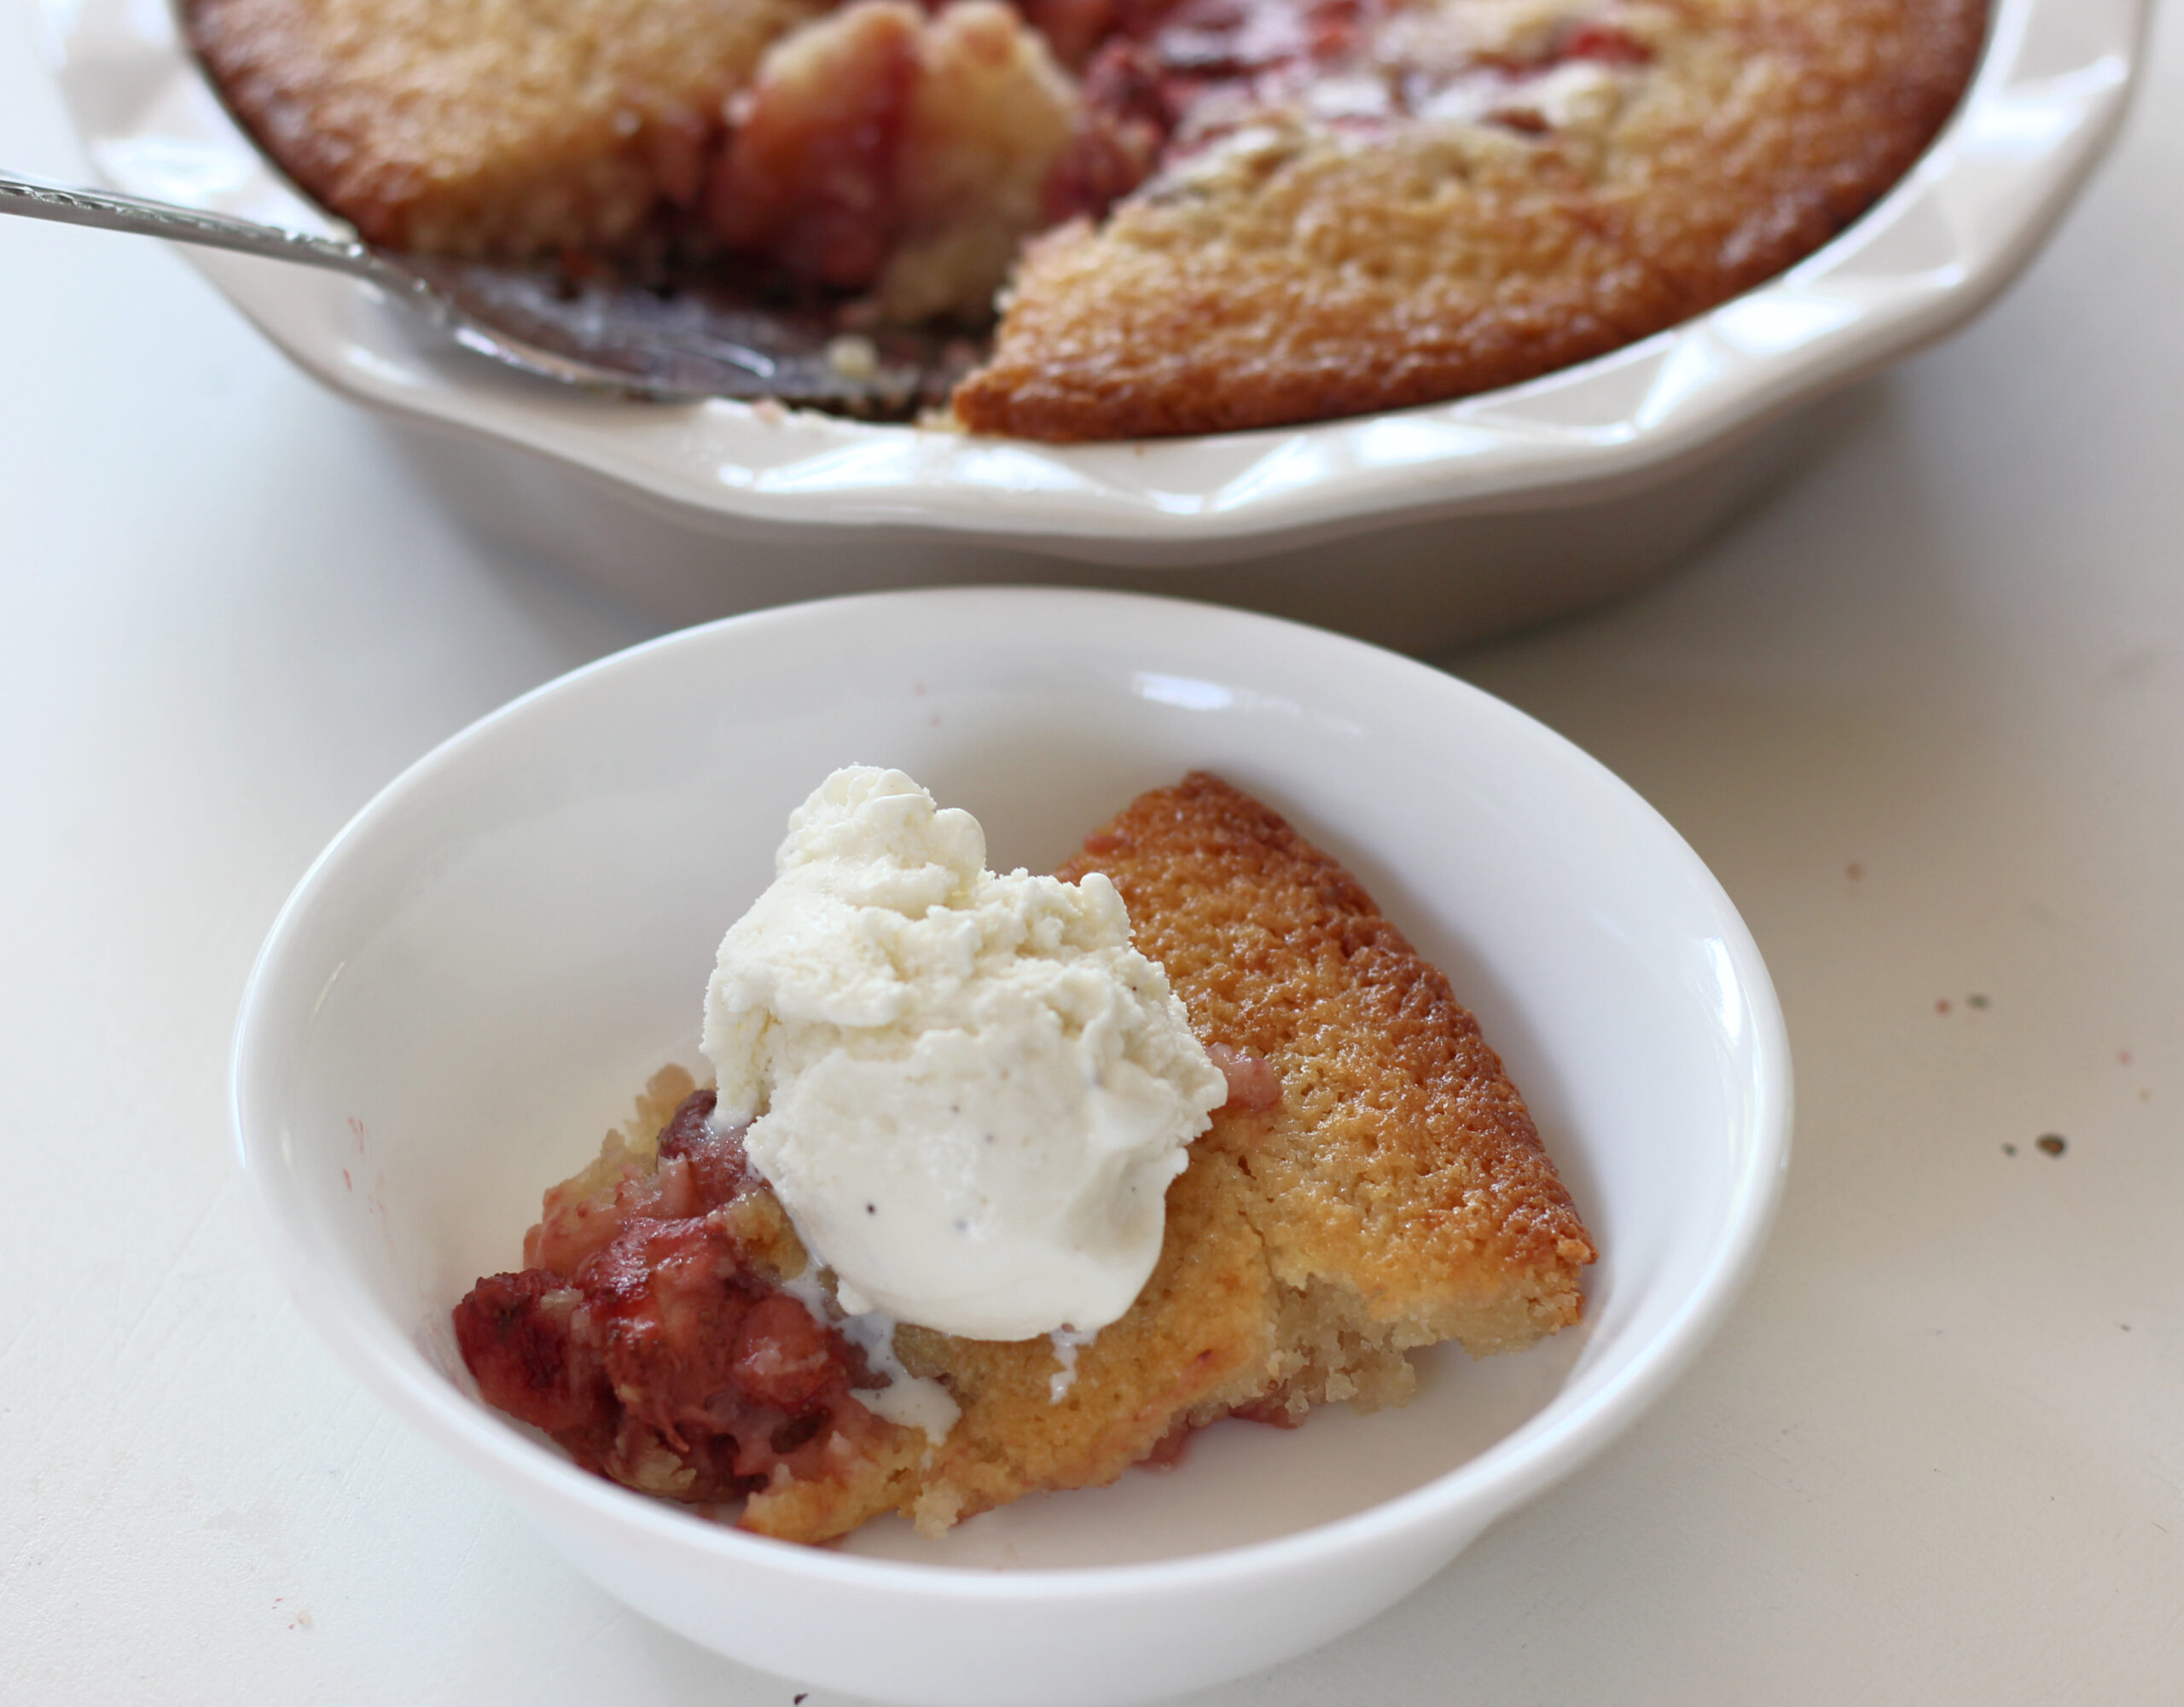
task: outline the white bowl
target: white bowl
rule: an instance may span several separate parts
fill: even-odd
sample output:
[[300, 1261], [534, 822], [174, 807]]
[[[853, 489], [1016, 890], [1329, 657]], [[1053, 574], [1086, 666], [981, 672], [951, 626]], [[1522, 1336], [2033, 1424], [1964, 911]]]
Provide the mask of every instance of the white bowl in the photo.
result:
[[[322, 854], [276, 924], [244, 998], [232, 1075], [238, 1144], [277, 1263], [311, 1320], [373, 1390], [515, 1500], [573, 1565], [652, 1617], [748, 1663], [867, 1697], [961, 1706], [1124, 1702], [1212, 1683], [1298, 1653], [1367, 1619], [1426, 1579], [1491, 1522], [1588, 1458], [1662, 1391], [1721, 1320], [1759, 1251], [1787, 1158], [1791, 1067], [1768, 973], [1730, 902], [1676, 833], [1613, 775], [1544, 727], [1449, 676], [1349, 640], [1256, 615], [1105, 593], [1019, 589], [878, 595], [770, 611], [676, 635], [590, 666], [525, 697], [448, 742], [389, 787]], [[1525, 1355], [1473, 1362], [1449, 1347], [1427, 1355], [1416, 1402], [1368, 1418], [1328, 1410], [1292, 1435], [1238, 1421], [1205, 1432], [1179, 1472], [1024, 1501], [929, 1542], [888, 1518], [832, 1551], [763, 1540], [610, 1485], [479, 1403], [453, 1349], [447, 1312], [479, 1275], [512, 1267], [544, 1186], [574, 1170], [663, 1060], [694, 1065], [700, 1002], [717, 937], [765, 883], [787, 812], [828, 769], [851, 760], [899, 765], [985, 822], [996, 863], [1048, 868], [1136, 793], [1205, 765], [1262, 796], [1350, 866], [1474, 1009], [1519, 1083], [1601, 1248], [1583, 1327]]]
[[[1990, 46], [1963, 109], [1903, 183], [1840, 239], [1768, 286], [1643, 344], [1515, 389], [1465, 401], [1310, 427], [1154, 443], [1055, 447], [799, 415], [777, 422], [734, 403], [669, 408], [569, 396], [427, 341], [359, 284], [280, 264], [201, 252], [192, 258], [273, 341], [328, 385], [428, 434], [417, 470], [471, 520], [679, 621], [838, 591], [944, 581], [1077, 579], [1250, 604], [1425, 651], [1570, 609], [1659, 573], [1798, 454], [1804, 435], [1782, 416], [1968, 319], [2024, 265], [2115, 131], [2132, 81], [2146, 0], [1997, 0]], [[167, 6], [134, 0], [38, 0], [62, 90], [98, 171], [127, 190], [318, 229], [327, 224], [237, 131], [178, 40]]]

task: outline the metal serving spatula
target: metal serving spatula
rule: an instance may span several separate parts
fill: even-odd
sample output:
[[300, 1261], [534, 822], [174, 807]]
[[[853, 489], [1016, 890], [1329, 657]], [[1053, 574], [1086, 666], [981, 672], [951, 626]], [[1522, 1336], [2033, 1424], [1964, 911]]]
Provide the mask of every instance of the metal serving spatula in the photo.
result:
[[645, 399], [767, 398], [871, 419], [903, 419], [941, 401], [979, 353], [961, 335], [894, 328], [846, 338], [824, 308], [781, 308], [712, 282], [668, 291], [569, 280], [552, 270], [395, 253], [355, 241], [321, 237], [182, 206], [0, 173], [0, 212], [168, 239], [335, 270], [363, 280], [444, 331], [460, 346], [550, 380]]

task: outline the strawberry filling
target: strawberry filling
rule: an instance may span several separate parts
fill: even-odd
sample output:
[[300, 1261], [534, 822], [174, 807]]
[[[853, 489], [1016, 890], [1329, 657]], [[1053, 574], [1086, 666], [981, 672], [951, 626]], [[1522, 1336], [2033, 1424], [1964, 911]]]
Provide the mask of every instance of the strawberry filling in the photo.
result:
[[583, 1466], [642, 1490], [694, 1501], [724, 1501], [758, 1490], [784, 1474], [798, 1480], [823, 1476], [845, 1445], [851, 1450], [885, 1427], [851, 1393], [877, 1385], [856, 1349], [788, 1294], [740, 1234], [735, 1206], [754, 1186], [737, 1131], [714, 1129], [711, 1090], [688, 1098], [662, 1135], [655, 1172], [630, 1171], [607, 1200], [562, 1189], [526, 1242], [526, 1269], [482, 1278], [453, 1312], [458, 1346], [486, 1402], [550, 1435]]

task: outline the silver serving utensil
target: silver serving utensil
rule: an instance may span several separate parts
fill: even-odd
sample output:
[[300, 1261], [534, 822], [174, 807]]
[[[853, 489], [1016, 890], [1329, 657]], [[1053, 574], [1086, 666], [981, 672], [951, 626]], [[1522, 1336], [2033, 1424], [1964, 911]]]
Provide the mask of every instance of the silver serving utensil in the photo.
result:
[[200, 210], [0, 173], [0, 212], [177, 241], [331, 270], [363, 280], [439, 328], [461, 346], [537, 376], [596, 391], [662, 401], [761, 398], [870, 418], [906, 418], [940, 401], [979, 353], [962, 336], [895, 328], [845, 337], [824, 306], [783, 308], [713, 282], [667, 291], [627, 284], [574, 282], [552, 270], [395, 253], [353, 240], [321, 237]]

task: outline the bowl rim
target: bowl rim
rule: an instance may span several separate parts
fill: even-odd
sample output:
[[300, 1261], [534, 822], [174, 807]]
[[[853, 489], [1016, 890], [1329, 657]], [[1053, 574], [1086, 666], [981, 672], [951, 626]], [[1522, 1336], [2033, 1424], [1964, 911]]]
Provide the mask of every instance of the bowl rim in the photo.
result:
[[[1176, 439], [1056, 446], [712, 403], [670, 406], [574, 396], [421, 338], [361, 283], [279, 264], [194, 250], [189, 258], [279, 348], [334, 391], [400, 418], [532, 452], [717, 532], [837, 541], [883, 530], [1006, 542], [1083, 558], [1132, 548], [1153, 558], [1244, 556], [1274, 537], [1300, 543], [1404, 521], [1614, 494], [1664, 477], [1718, 444], [1947, 332], [1983, 307], [2030, 259], [2119, 126], [2140, 60], [2149, 0], [1994, 0], [1988, 44], [1965, 100], [1924, 157], [1869, 212], [1815, 253], [1745, 295], [1638, 344], [1517, 386], [1461, 400], [1304, 426]], [[95, 169], [126, 190], [322, 230], [337, 226], [289, 186], [225, 113], [166, 12], [128, 0], [34, 0], [49, 61]], [[1880, 252], [1893, 235], [1914, 230], [1893, 261]], [[2052, 65], [2055, 36], [2070, 64]]]
[[[420, 1430], [529, 1507], [642, 1539], [839, 1588], [862, 1587], [955, 1600], [1000, 1599], [1020, 1604], [1115, 1598], [1267, 1579], [1373, 1549], [1403, 1533], [1456, 1527], [1468, 1511], [1474, 1530], [1572, 1472], [1647, 1408], [1682, 1373], [1728, 1314], [1756, 1267], [1778, 1207], [1788, 1164], [1793, 1097], [1788, 1039], [1780, 1003], [1756, 943], [1718, 880], [1660, 815], [1605, 766], [1542, 724], [1458, 677], [1360, 642], [1261, 614], [1133, 594], [1045, 588], [942, 589], [853, 595], [770, 608], [669, 634], [596, 660], [530, 690], [442, 741], [377, 792], [315, 858], [277, 914], [244, 987], [229, 1065], [229, 1115], [235, 1151], [264, 1247], [305, 1318], [364, 1385]], [[1753, 1028], [1746, 1133], [1709, 1261], [1670, 1319], [1596, 1391], [1565, 1407], [1560, 1396], [1512, 1433], [1451, 1470], [1366, 1508], [1265, 1540], [1141, 1562], [1013, 1569], [865, 1557], [752, 1535], [609, 1483], [526, 1439], [427, 1367], [415, 1344], [386, 1317], [358, 1314], [301, 1237], [286, 1205], [278, 1094], [283, 1072], [269, 1042], [301, 986], [289, 969], [307, 921], [381, 827], [471, 750], [540, 704], [641, 671], [672, 651], [755, 641], [869, 612], [886, 618], [950, 605], [1002, 612], [1014, 624], [1044, 617], [1059, 634], [1097, 613], [1256, 629], [1261, 640], [1327, 647], [1345, 668], [1472, 702], [1472, 709], [1519, 727], [1555, 757], [1647, 817], [1683, 853], [1714, 913]]]

